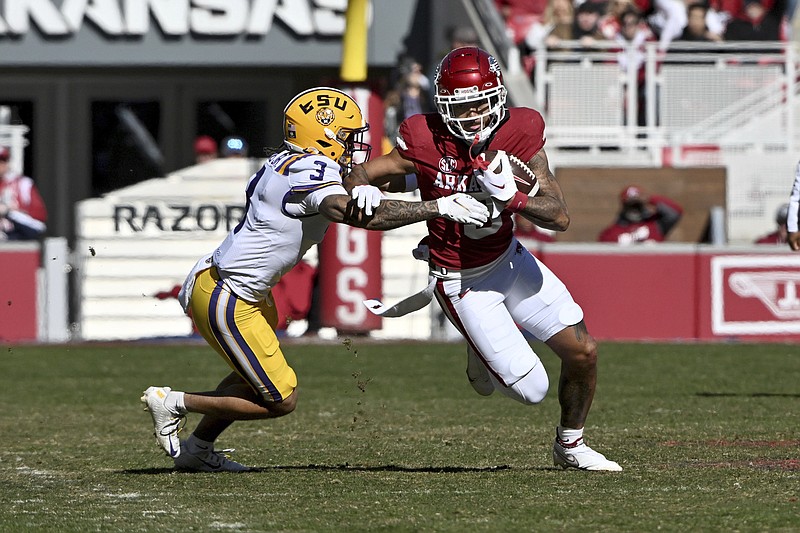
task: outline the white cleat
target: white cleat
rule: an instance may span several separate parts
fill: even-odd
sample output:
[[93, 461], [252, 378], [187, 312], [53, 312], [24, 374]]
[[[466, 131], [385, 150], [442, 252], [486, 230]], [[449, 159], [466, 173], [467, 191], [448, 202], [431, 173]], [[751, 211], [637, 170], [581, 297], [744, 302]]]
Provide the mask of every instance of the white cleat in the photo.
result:
[[553, 460], [555, 466], [560, 466], [564, 469], [573, 468], [590, 471], [622, 471], [622, 467], [616, 462], [606, 459], [604, 455], [595, 451], [585, 444], [582, 437], [574, 443], [568, 444], [564, 443], [557, 436], [553, 448]]
[[186, 441], [180, 441], [181, 454], [173, 458], [177, 470], [207, 472], [246, 472], [252, 469], [228, 458], [222, 453], [214, 451], [213, 448], [206, 450], [199, 450], [193, 453], [188, 450]]
[[470, 384], [477, 393], [483, 396], [490, 396], [494, 391], [494, 387], [487, 369], [483, 363], [474, 352], [471, 347], [467, 347], [467, 375]]
[[142, 394], [141, 401], [145, 406], [145, 410], [149, 411], [152, 417], [154, 426], [154, 434], [159, 445], [169, 456], [175, 458], [179, 456], [181, 451], [178, 433], [182, 427], [180, 423], [184, 420], [184, 416], [172, 413], [164, 404], [165, 399], [171, 390], [169, 387], [150, 387]]

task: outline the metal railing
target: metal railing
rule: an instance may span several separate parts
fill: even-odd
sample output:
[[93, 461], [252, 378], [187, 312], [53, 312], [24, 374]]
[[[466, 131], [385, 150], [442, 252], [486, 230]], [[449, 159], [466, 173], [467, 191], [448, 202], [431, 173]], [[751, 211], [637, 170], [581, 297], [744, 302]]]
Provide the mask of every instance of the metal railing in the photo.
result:
[[590, 48], [576, 41], [562, 42], [557, 50], [538, 49], [532, 74], [536, 97], [532, 105], [544, 113], [548, 126], [548, 146], [562, 148], [581, 146], [599, 150], [611, 146], [624, 151], [644, 150], [649, 152], [654, 164], [660, 164], [663, 148], [689, 145], [714, 145], [724, 150], [794, 151], [798, 146], [796, 113], [798, 86], [796, 43], [690, 43], [674, 42], [667, 53], [659, 53], [655, 42], [640, 48], [622, 48], [614, 42], [598, 42]]

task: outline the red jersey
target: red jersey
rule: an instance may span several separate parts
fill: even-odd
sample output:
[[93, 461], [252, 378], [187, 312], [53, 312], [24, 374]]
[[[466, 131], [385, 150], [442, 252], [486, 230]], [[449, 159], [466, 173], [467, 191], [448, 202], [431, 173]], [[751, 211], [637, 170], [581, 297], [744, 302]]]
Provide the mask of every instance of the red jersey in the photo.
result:
[[664, 242], [665, 236], [656, 220], [650, 219], [643, 221], [634, 223], [630, 223], [626, 225], [614, 224], [603, 230], [598, 239], [601, 242], [615, 242], [621, 244], [628, 244], [646, 242]]
[[[465, 141], [456, 137], [447, 129], [437, 112], [410, 116], [400, 125], [397, 148], [402, 157], [415, 163], [418, 185], [422, 200], [433, 200], [459, 192], [471, 194], [482, 201], [488, 198], [473, 177], [474, 169], [469, 147]], [[441, 217], [427, 221], [429, 236], [430, 260], [435, 264], [453, 270], [459, 270], [483, 266], [497, 259], [510, 245], [513, 235], [512, 213], [504, 209], [499, 216], [480, 228], [470, 225], [462, 225]], [[544, 147], [544, 121], [537, 111], [527, 108], [507, 109], [506, 117], [484, 146], [484, 150], [503, 150], [527, 162]]]
[[45, 205], [33, 181], [30, 177], [19, 175], [8, 171], [5, 175], [0, 175], [0, 201], [10, 209], [5, 218], [0, 218], [0, 234], [4, 233], [9, 240], [28, 239], [35, 239], [45, 231], [46, 227], [47, 213]]
[[652, 195], [650, 199], [650, 204], [655, 209], [647, 217], [640, 221], [632, 222], [620, 215], [615, 222], [603, 230], [597, 239], [601, 242], [615, 242], [621, 244], [628, 244], [646, 242], [665, 242], [666, 236], [679, 221], [683, 212], [682, 207], [669, 198]]
[[783, 245], [787, 244], [786, 235], [779, 230], [773, 232], [763, 236], [756, 240], [756, 244], [768, 244]]

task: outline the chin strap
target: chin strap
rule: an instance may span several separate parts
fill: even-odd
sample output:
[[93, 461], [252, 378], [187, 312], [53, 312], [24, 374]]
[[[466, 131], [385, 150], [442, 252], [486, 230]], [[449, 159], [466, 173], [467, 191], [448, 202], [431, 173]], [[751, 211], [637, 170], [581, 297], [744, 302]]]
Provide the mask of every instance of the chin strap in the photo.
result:
[[469, 154], [473, 170], [480, 171], [485, 171], [488, 167], [488, 162], [483, 158], [477, 155], [473, 155], [473, 149], [477, 147], [480, 139], [480, 135], [476, 134], [470, 146], [469, 150]]

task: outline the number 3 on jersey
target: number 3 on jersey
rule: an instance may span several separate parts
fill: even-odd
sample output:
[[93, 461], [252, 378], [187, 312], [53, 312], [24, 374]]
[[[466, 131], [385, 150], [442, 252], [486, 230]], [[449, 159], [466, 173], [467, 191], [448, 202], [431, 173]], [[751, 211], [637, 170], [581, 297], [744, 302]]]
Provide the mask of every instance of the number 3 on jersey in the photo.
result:
[[327, 163], [323, 161], [319, 160], [315, 160], [313, 163], [319, 167], [316, 173], [312, 174], [310, 177], [311, 180], [322, 181], [324, 177], [326, 166], [327, 168]]

